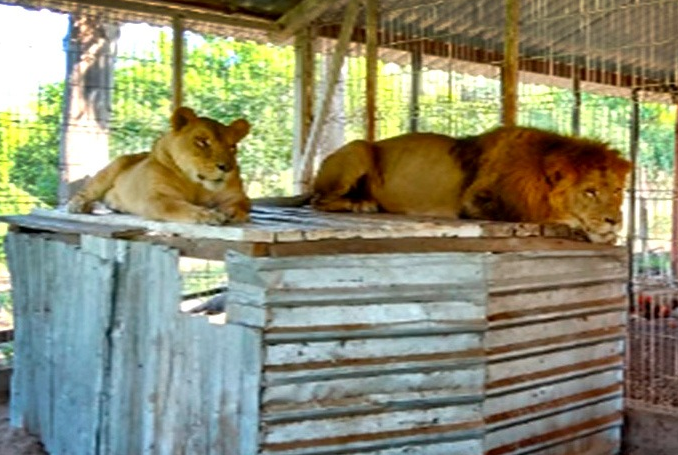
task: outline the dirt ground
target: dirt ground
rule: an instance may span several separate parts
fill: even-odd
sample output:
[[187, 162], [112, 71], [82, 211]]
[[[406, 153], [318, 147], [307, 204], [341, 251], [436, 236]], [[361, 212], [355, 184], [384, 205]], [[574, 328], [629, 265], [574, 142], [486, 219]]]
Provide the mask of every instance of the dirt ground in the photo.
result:
[[7, 397], [0, 396], [0, 455], [46, 455], [47, 453], [43, 450], [42, 445], [36, 438], [29, 435], [24, 431], [12, 428], [9, 424], [9, 410]]

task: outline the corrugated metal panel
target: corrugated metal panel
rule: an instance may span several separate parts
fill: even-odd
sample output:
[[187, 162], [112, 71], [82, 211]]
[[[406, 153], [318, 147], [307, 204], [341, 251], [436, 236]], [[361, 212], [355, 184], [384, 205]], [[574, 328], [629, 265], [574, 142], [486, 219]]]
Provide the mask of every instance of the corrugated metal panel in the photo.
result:
[[104, 353], [103, 346], [112, 278], [111, 262], [103, 258], [85, 253], [73, 246], [24, 235], [9, 234], [6, 241], [12, 272], [14, 302], [17, 319], [16, 356], [17, 361], [12, 391], [12, 421], [14, 425], [23, 423], [32, 432], [40, 434], [47, 449], [52, 453], [90, 454], [95, 452], [99, 418]]
[[615, 453], [618, 449], [622, 408], [622, 357], [626, 316], [626, 266], [624, 252], [620, 249], [604, 253], [599, 252], [508, 254], [494, 257], [491, 273], [490, 299], [488, 305], [489, 330], [485, 339], [489, 356], [487, 394], [484, 411], [488, 431], [486, 446], [488, 455], [531, 453], [557, 454], [576, 453]]
[[[481, 408], [485, 375], [483, 336], [486, 327], [483, 311], [485, 254], [352, 255], [253, 259], [233, 253], [229, 255], [230, 283], [235, 292], [250, 293], [251, 305], [266, 306], [263, 367], [264, 374], [261, 398], [261, 448], [265, 454], [432, 453], [482, 453], [483, 426]], [[241, 313], [232, 317], [253, 325], [260, 315]]]

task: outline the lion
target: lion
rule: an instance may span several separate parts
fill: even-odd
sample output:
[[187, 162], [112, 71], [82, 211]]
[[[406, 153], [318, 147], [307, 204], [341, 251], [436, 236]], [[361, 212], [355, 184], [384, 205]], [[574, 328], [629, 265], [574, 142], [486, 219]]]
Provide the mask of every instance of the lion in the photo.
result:
[[238, 119], [227, 125], [206, 117], [198, 117], [194, 111], [187, 107], [178, 107], [171, 116], [171, 130], [160, 137], [154, 144], [151, 151], [120, 156], [90, 179], [69, 201], [67, 208], [71, 213], [92, 213], [95, 201], [102, 201], [110, 208], [116, 211], [133, 214], [153, 220], [221, 225], [227, 222], [243, 222], [248, 220], [251, 203], [244, 190], [236, 157], [238, 143], [249, 133], [250, 125], [246, 119]]
[[346, 144], [327, 157], [322, 163], [314, 180], [311, 203], [315, 209], [327, 211], [375, 212], [381, 211], [401, 214], [503, 221], [566, 224], [595, 243], [614, 243], [622, 224], [623, 187], [632, 164], [605, 143], [589, 139], [570, 137], [534, 128], [517, 127], [500, 127], [479, 135], [457, 138], [435, 133], [410, 133], [370, 143], [360, 140]]

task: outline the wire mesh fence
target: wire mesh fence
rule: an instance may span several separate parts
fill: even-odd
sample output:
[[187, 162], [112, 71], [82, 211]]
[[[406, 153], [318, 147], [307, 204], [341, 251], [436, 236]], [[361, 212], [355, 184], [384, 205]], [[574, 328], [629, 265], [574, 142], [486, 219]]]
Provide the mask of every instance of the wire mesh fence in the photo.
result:
[[[626, 219], [633, 217], [635, 230], [624, 233], [633, 249], [633, 289], [636, 297], [630, 307], [627, 395], [636, 402], [672, 407], [678, 406], [670, 391], [676, 372], [674, 206], [675, 197], [674, 164], [676, 110], [672, 99], [658, 88], [672, 84], [677, 60], [667, 46], [671, 24], [678, 18], [678, 3], [650, 0], [627, 2], [551, 2], [539, 0], [525, 2], [521, 16], [519, 124], [603, 139], [629, 157], [631, 148], [632, 88], [640, 89], [638, 154], [636, 186], [628, 193], [635, 198], [635, 214], [625, 202]], [[11, 36], [14, 61], [43, 62], [42, 67], [15, 65], [15, 82], [0, 87], [0, 214], [23, 213], [36, 206], [53, 207], [59, 202], [58, 185], [68, 167], [86, 163], [59, 159], [74, 132], [81, 136], [81, 158], [94, 168], [103, 166], [111, 156], [148, 150], [160, 133], [166, 130], [172, 106], [173, 34], [171, 18], [96, 8], [72, 10], [74, 14], [24, 10], [17, 6], [0, 6], [3, 14], [12, 14], [25, 23], [23, 34]], [[504, 11], [502, 2], [385, 0], [380, 2], [376, 129], [377, 139], [412, 131], [432, 131], [459, 136], [476, 134], [500, 124]], [[264, 34], [252, 30], [220, 27], [186, 21], [183, 54], [184, 103], [204, 115], [226, 122], [244, 116], [254, 127], [238, 153], [249, 195], [291, 194], [293, 186], [292, 161], [295, 109], [295, 56], [292, 44], [270, 44]], [[361, 38], [351, 44], [337, 83], [318, 146], [320, 159], [347, 141], [366, 136], [366, 48]], [[103, 112], [82, 112], [91, 122], [74, 121], [74, 113], [64, 109], [79, 82], [67, 66], [86, 49], [73, 35], [77, 17], [104, 24], [108, 50], [100, 59], [99, 76], [91, 79], [88, 94], [105, 100]], [[314, 91], [318, 100], [327, 83], [342, 17], [338, 8], [331, 9], [311, 27], [314, 40]], [[203, 301], [212, 291], [228, 285], [223, 264], [182, 259], [187, 301]], [[67, 2], [54, 1], [32, 2], [62, 12]], [[0, 317], [11, 306], [0, 287]], [[643, 39], [630, 42], [623, 37], [640, 29]], [[4, 260], [0, 260], [0, 284], [6, 283]], [[654, 81], [655, 86], [634, 86], [632, 81]], [[621, 70], [630, 71], [636, 79], [622, 79]], [[38, 43], [34, 29], [46, 31]], [[363, 25], [361, 15], [355, 28]]]

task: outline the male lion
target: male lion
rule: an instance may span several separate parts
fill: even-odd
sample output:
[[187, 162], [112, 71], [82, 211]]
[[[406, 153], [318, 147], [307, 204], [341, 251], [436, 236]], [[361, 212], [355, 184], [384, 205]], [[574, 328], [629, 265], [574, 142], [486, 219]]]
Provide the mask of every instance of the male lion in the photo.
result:
[[355, 141], [343, 146], [324, 160], [314, 181], [312, 205], [319, 210], [366, 212], [382, 211], [405, 214], [520, 222], [563, 223], [586, 234], [590, 241], [600, 243], [614, 243], [622, 221], [621, 209], [624, 183], [632, 164], [604, 143], [591, 140], [564, 136], [554, 133], [526, 127], [500, 127], [483, 134], [462, 138], [455, 138], [435, 133], [411, 133], [375, 142]]
[[192, 109], [185, 107], [177, 108], [171, 118], [171, 131], [163, 135], [154, 143], [152, 151], [118, 157], [106, 167], [95, 175], [68, 203], [68, 211], [76, 213], [91, 213], [95, 201], [103, 200], [108, 207], [117, 211], [130, 213], [156, 220], [221, 225], [228, 221], [242, 222], [249, 219], [250, 201], [244, 191], [236, 158], [237, 143], [249, 133], [250, 125], [245, 119], [238, 119], [227, 125], [206, 117], [198, 117]]

